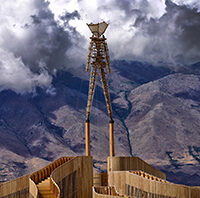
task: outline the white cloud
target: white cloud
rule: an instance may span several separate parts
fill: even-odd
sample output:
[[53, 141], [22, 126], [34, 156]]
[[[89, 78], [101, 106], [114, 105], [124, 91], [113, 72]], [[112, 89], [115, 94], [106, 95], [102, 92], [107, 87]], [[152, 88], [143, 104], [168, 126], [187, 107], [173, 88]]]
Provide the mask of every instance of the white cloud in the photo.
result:
[[[41, 0], [34, 0], [30, 1], [20, 0], [13, 1], [15, 2], [5, 1], [0, 7], [0, 62], [1, 60], [0, 71], [1, 75], [0, 80], [0, 90], [7, 89], [11, 89], [19, 93], [30, 92], [34, 92], [36, 86], [45, 87], [51, 86], [52, 75], [56, 69], [63, 69], [68, 67], [69, 63], [73, 64], [69, 56], [67, 56], [67, 52], [74, 42], [79, 39], [76, 38], [77, 32], [70, 28], [68, 24], [66, 24], [67, 29], [66, 30], [58, 25], [54, 19], [54, 16], [48, 8], [48, 2]], [[71, 40], [73, 35], [73, 41]]]
[[[190, 64], [200, 60], [200, 56], [196, 55], [199, 53], [199, 49], [194, 42], [190, 42], [190, 49], [186, 49], [185, 42], [183, 38], [188, 33], [194, 35], [190, 37], [196, 36], [194, 30], [190, 31], [187, 29], [187, 33], [183, 32], [183, 29], [188, 27], [187, 26], [184, 21], [179, 23], [180, 20], [187, 20], [192, 24], [193, 18], [192, 13], [185, 18], [184, 16], [184, 12], [188, 14], [190, 9], [183, 6], [178, 6], [167, 0], [168, 7], [166, 7], [165, 0], [125, 0], [121, 1], [107, 0], [96, 0], [92, 1], [82, 0], [64, 1], [50, 0], [50, 8], [55, 14], [56, 19], [65, 10], [70, 11], [77, 10], [82, 18], [79, 19], [71, 20], [70, 25], [74, 26], [88, 41], [89, 44], [89, 37], [91, 34], [85, 23], [98, 22], [104, 20], [110, 23], [110, 24], [105, 34], [108, 39], [109, 48], [112, 53], [112, 58], [116, 58], [138, 60], [151, 62], [155, 64], [169, 64], [173, 65]], [[197, 7], [199, 4], [197, 0], [190, 0], [186, 1], [172, 0], [180, 5], [186, 5], [192, 7]], [[87, 45], [83, 47], [87, 50]], [[154, 34], [150, 33], [154, 30]], [[187, 38], [189, 42], [191, 38]]]
[[22, 58], [17, 58], [10, 52], [0, 49], [0, 58], [1, 56], [0, 63], [0, 71], [1, 75], [0, 80], [0, 91], [1, 91], [5, 89], [10, 89], [18, 93], [33, 92], [35, 91], [35, 87], [37, 86], [44, 87], [48, 87], [50, 84], [52, 79], [51, 78], [46, 71], [44, 71], [39, 74], [35, 74], [31, 72], [29, 68], [24, 65], [21, 59]]
[[154, 63], [171, 64], [175, 65], [180, 64], [189, 64], [200, 60], [200, 42], [199, 38], [200, 30], [200, 17], [196, 10], [191, 8], [195, 7], [200, 8], [199, 1], [195, 0], [182, 1], [172, 0], [181, 5], [183, 4], [188, 6], [179, 6], [174, 4], [170, 1], [160, 0], [95, 0], [91, 1], [81, 0], [50, 0], [50, 5], [47, 1], [41, 0], [34, 0], [30, 1], [20, 0], [12, 1], [4, 1], [0, 8], [0, 54], [1, 66], [0, 70], [2, 77], [0, 84], [1, 89], [11, 89], [22, 94], [24, 90], [29, 92], [34, 90], [36, 86], [46, 87], [51, 84], [51, 76], [55, 70], [63, 69], [83, 64], [86, 58], [89, 41], [91, 34], [86, 24], [92, 22], [98, 22], [104, 20], [110, 23], [110, 24], [105, 34], [108, 39], [109, 48], [113, 59], [126, 59], [146, 61]]
[[5, 1], [0, 7], [0, 72], [1, 76], [0, 77], [0, 91], [6, 89], [10, 89], [18, 93], [34, 92], [36, 86], [47, 87], [51, 84], [51, 78], [48, 74], [48, 72], [44, 70], [40, 73], [34, 73], [22, 62], [21, 57], [17, 57], [12, 53], [17, 47], [15, 42], [20, 41], [20, 45], [23, 46], [23, 42], [27, 37], [30, 32], [25, 28], [24, 28], [26, 24], [31, 24], [32, 20], [30, 16], [31, 15], [37, 14], [37, 10], [34, 5], [33, 1], [28, 1], [18, 0], [14, 3], [9, 1]]

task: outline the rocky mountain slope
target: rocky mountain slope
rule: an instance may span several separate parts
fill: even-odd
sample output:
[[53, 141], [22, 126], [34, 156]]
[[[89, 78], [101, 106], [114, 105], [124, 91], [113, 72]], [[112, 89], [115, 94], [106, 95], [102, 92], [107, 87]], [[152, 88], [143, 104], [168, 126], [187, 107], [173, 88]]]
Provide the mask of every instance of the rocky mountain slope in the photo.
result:
[[[200, 170], [199, 166], [200, 160], [200, 79], [198, 75], [176, 74], [168, 69], [135, 62], [114, 61], [112, 65], [113, 70], [111, 77], [111, 94], [115, 124], [115, 143], [116, 155], [129, 155], [138, 156], [165, 171], [171, 181], [194, 185], [200, 185], [199, 180]], [[36, 170], [60, 156], [67, 155], [84, 155], [84, 132], [85, 110], [87, 102], [88, 82], [88, 75], [81, 69], [77, 69], [69, 72], [58, 72], [53, 81], [53, 85], [55, 89], [45, 91], [38, 88], [36, 95], [19, 95], [9, 90], [1, 91], [0, 96], [0, 180], [5, 181]], [[94, 158], [94, 167], [98, 170], [104, 170], [106, 167], [106, 159], [108, 155], [108, 124], [109, 120], [107, 114], [104, 98], [100, 83], [97, 86], [91, 117], [91, 151]]]
[[[125, 121], [129, 130], [130, 142], [132, 148], [133, 154], [141, 157], [151, 163], [169, 172], [171, 171], [175, 173], [194, 175], [196, 174], [200, 175], [200, 94], [200, 77], [193, 75], [173, 74], [153, 82], [148, 83], [137, 88], [131, 91], [129, 98], [132, 106], [132, 110]], [[192, 184], [190, 182], [183, 180], [184, 175], [182, 179], [176, 178], [176, 182]], [[196, 182], [200, 180], [198, 176], [193, 177], [197, 178]], [[174, 180], [175, 176], [173, 177], [169, 179]], [[192, 181], [195, 185], [195, 179]]]

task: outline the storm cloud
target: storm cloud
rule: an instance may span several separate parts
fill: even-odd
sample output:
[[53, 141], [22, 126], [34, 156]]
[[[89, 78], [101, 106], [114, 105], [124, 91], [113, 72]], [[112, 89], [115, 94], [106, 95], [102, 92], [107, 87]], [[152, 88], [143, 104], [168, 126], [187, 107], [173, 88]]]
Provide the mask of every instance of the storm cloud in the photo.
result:
[[57, 70], [64, 70], [72, 67], [76, 67], [85, 63], [89, 41], [91, 34], [86, 24], [92, 22], [98, 22], [104, 20], [108, 22], [109, 26], [105, 34], [108, 39], [108, 43], [112, 59], [138, 60], [152, 63], [156, 65], [161, 65], [179, 67], [192, 64], [200, 61], [200, 3], [196, 0], [187, 1], [173, 0], [121, 0], [117, 1], [111, 0], [97, 0], [91, 1], [81, 0], [48, 0], [50, 1], [36, 0], [27, 1], [17, 0], [15, 2], [5, 1], [0, 8], [0, 71], [1, 75], [0, 84], [0, 91], [6, 89], [11, 89], [19, 93], [34, 92], [36, 87], [39, 86], [48, 90], [52, 88], [51, 81]]
[[145, 40], [144, 41], [141, 52], [135, 56], [142, 60], [151, 61], [149, 62], [158, 63], [172, 65], [187, 65], [195, 63], [200, 61], [200, 37], [197, 35], [200, 35], [200, 14], [196, 8], [191, 9], [184, 5], [179, 6], [175, 4], [168, 0], [166, 3], [166, 12], [163, 16], [158, 19], [150, 18], [149, 20], [145, 17], [143, 17], [139, 14], [135, 21], [134, 25], [139, 31], [134, 35], [132, 43], [134, 47], [134, 42], [139, 39]]
[[[60, 26], [56, 21], [53, 14], [48, 7], [49, 3], [42, 0], [36, 0], [23, 4], [25, 2], [19, 0], [14, 3], [6, 2], [4, 7], [1, 7], [1, 21], [4, 21], [0, 26], [0, 58], [1, 56], [0, 65], [0, 71], [1, 75], [0, 86], [0, 90], [7, 89], [11, 89], [19, 93], [30, 92], [34, 92], [36, 85], [47, 89], [51, 84], [52, 75], [56, 74], [56, 70], [68, 68], [73, 66], [73, 61], [68, 54], [73, 53], [72, 49], [77, 47], [74, 40], [84, 40], [74, 28], [69, 26], [70, 18], [78, 17], [78, 13], [74, 14], [66, 13], [63, 19], [65, 22], [64, 26]], [[66, 22], [66, 16], [68, 16], [68, 20]]]
[[70, 24], [78, 29], [78, 31], [87, 38], [91, 34], [85, 25], [85, 22], [96, 22], [104, 20], [110, 23], [109, 27], [105, 34], [106, 34], [113, 59], [124, 59], [146, 61], [155, 64], [160, 64], [172, 66], [176, 66], [189, 65], [200, 61], [200, 39], [198, 35], [200, 34], [200, 4], [198, 0], [185, 1], [173, 0], [174, 1], [166, 0], [118, 0], [120, 1], [106, 0], [102, 1], [98, 0], [90, 2], [85, 0], [77, 1], [61, 1], [50, 0], [50, 7], [58, 16], [59, 12], [59, 5], [70, 10], [77, 9], [81, 17], [81, 20], [72, 20]]

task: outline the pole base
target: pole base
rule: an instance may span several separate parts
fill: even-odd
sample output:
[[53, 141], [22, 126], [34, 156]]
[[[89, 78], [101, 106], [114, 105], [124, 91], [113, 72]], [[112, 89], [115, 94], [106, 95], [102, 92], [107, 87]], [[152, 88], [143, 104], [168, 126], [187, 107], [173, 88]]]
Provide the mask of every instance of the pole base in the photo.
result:
[[86, 156], [90, 156], [90, 122], [88, 118], [85, 122], [85, 154]]
[[111, 157], [115, 156], [114, 147], [114, 121], [111, 119], [109, 123], [109, 133], [110, 145], [109, 143], [110, 147], [110, 157]]

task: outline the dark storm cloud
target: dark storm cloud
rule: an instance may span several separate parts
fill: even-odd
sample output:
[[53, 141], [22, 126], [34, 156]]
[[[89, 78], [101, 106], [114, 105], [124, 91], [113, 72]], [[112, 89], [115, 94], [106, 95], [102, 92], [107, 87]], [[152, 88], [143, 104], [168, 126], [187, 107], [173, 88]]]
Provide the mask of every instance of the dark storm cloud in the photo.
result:
[[66, 12], [62, 15], [60, 17], [61, 21], [62, 19], [67, 26], [68, 24], [71, 19], [76, 19], [74, 18], [80, 19], [80, 15], [76, 9], [74, 12], [70, 13]]
[[[33, 91], [35, 86], [50, 86], [51, 80], [51, 75], [58, 69], [65, 69], [72, 66], [73, 62], [68, 55], [68, 52], [76, 46], [75, 38], [80, 41], [81, 37], [80, 34], [74, 29], [76, 28], [71, 28], [68, 22], [75, 17], [80, 17], [77, 11], [72, 13], [65, 13], [62, 19], [66, 21], [64, 26], [59, 25], [57, 21], [55, 21], [53, 13], [48, 9], [48, 3], [41, 0], [34, 0], [34, 8], [36, 11], [35, 15], [28, 16], [32, 19], [27, 23], [21, 26], [24, 36], [18, 36], [7, 28], [6, 33], [0, 47], [1, 51], [1, 56], [5, 58], [1, 62], [0, 67], [0, 71], [2, 71], [4, 76], [4, 81], [0, 80], [0, 83], [1, 90], [5, 88], [10, 88], [18, 92], [23, 92], [23, 86], [25, 91]], [[24, 83], [29, 82], [29, 86], [21, 84], [18, 89], [17, 85], [21, 77], [21, 74], [24, 74]], [[14, 67], [6, 67], [12, 63]], [[32, 80], [28, 80], [29, 77]], [[1, 86], [2, 82], [3, 86]], [[16, 70], [17, 72], [13, 71]]]
[[[37, 72], [43, 67], [50, 72], [54, 69], [58, 69], [67, 67], [68, 60], [66, 56], [67, 51], [73, 44], [71, 40], [69, 31], [65, 31], [63, 27], [59, 26], [54, 19], [54, 15], [52, 13], [48, 8], [48, 3], [42, 1], [38, 6], [38, 11], [37, 15], [31, 15], [32, 22], [28, 28], [29, 33], [28, 37], [23, 39], [23, 41], [17, 39], [15, 45], [11, 46], [12, 50], [16, 56], [21, 57], [24, 64], [31, 68], [32, 72]], [[68, 22], [70, 18], [75, 16], [68, 14]], [[22, 41], [24, 45], [19, 45]], [[76, 31], [75, 34], [79, 34]]]
[[[26, 1], [16, 0], [14, 4], [9, 1], [5, 1], [3, 6], [0, 7], [0, 73], [2, 74], [0, 80], [0, 90], [7, 89], [11, 89], [21, 93], [33, 91], [36, 86], [47, 87], [51, 84], [52, 75], [58, 69], [64, 69], [84, 63], [84, 58], [86, 54], [85, 43], [85, 37], [80, 34], [88, 35], [83, 27], [88, 28], [83, 25], [87, 22], [106, 20], [104, 21], [109, 21], [110, 25], [106, 33], [110, 50], [114, 59], [125, 59], [145, 61], [157, 64], [174, 65], [188, 65], [200, 61], [200, 15], [198, 11], [194, 6], [178, 5], [168, 0], [165, 4], [159, 0], [143, 0], [139, 1], [121, 0], [117, 1], [109, 0], [104, 3], [101, 1], [97, 1], [89, 6], [86, 0], [72, 2], [75, 7], [73, 12], [66, 12], [67, 5], [71, 6], [70, 2], [66, 2], [66, 7], [62, 5], [61, 16], [57, 15], [55, 21], [55, 16], [49, 8], [49, 3], [45, 1], [41, 0]], [[55, 5], [55, 12], [59, 10]], [[53, 1], [57, 5], [57, 1]], [[79, 29], [80, 33], [76, 31]]]
[[[166, 7], [166, 13], [159, 18], [148, 17], [144, 10], [148, 7], [147, 1], [142, 1], [144, 4], [143, 9], [133, 10], [130, 9], [130, 2], [124, 1], [119, 4], [120, 8], [125, 10], [127, 18], [133, 16], [133, 13], [136, 17], [133, 25], [137, 31], [129, 42], [133, 45], [133, 53], [129, 53], [127, 57], [130, 58], [131, 56], [144, 61], [152, 62], [157, 64], [180, 65], [188, 65], [200, 61], [200, 14], [196, 8], [191, 8], [184, 5], [178, 5], [174, 3], [169, 0], [165, 1]], [[138, 42], [140, 40], [139, 46], [134, 44]]]

